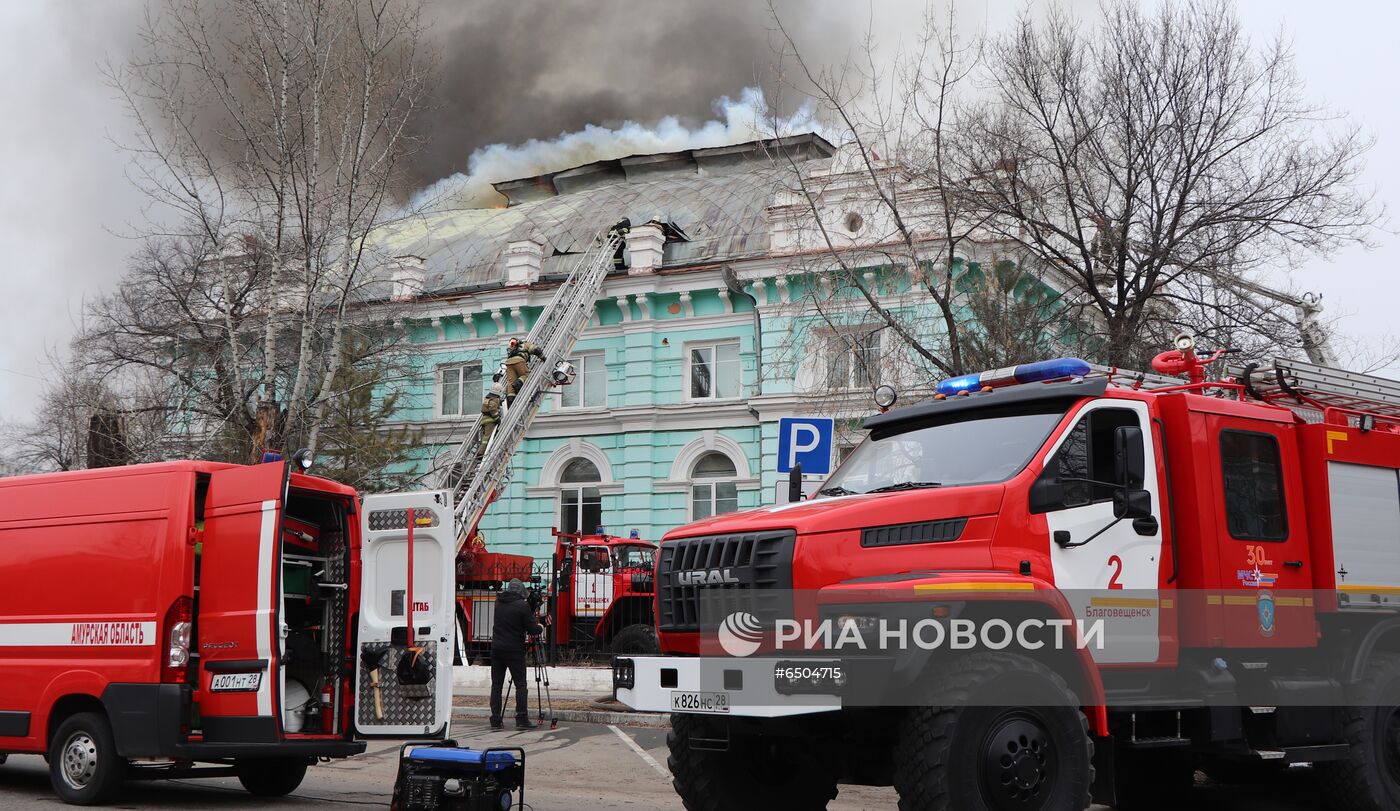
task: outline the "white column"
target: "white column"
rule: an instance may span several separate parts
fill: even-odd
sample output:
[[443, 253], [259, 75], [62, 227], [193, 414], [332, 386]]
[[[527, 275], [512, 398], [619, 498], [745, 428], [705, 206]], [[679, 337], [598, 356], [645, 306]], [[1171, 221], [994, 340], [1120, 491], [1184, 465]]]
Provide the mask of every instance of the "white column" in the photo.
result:
[[628, 296], [624, 294], [616, 297], [615, 301], [621, 312], [623, 321], [628, 322], [632, 320], [631, 311], [628, 305]]
[[679, 300], [682, 307], [684, 317], [689, 318], [694, 316], [693, 306], [690, 291], [682, 291], [679, 296]]

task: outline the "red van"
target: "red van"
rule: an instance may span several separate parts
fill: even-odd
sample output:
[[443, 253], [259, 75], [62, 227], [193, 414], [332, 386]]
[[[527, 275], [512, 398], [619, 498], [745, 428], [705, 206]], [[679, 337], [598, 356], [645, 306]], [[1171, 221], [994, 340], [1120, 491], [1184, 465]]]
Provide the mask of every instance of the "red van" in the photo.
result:
[[125, 780], [235, 774], [254, 795], [282, 795], [294, 790], [316, 758], [343, 758], [365, 750], [358, 736], [442, 736], [450, 713], [453, 549], [451, 500], [446, 491], [359, 497], [352, 488], [300, 472], [283, 462], [249, 466], [185, 461], [0, 479], [0, 761], [9, 753], [46, 754], [55, 793], [71, 804], [98, 804], [111, 798]]

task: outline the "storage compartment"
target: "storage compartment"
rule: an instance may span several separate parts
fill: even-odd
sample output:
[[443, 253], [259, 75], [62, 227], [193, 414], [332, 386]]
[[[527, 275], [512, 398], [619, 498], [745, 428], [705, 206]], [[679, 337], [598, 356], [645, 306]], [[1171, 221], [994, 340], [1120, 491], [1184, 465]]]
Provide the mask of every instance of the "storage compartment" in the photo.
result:
[[281, 526], [283, 622], [288, 630], [282, 649], [283, 699], [283, 731], [289, 735], [338, 734], [344, 730], [344, 705], [347, 695], [343, 663], [347, 654], [350, 561], [348, 545], [349, 521], [348, 501], [311, 493], [291, 491]]

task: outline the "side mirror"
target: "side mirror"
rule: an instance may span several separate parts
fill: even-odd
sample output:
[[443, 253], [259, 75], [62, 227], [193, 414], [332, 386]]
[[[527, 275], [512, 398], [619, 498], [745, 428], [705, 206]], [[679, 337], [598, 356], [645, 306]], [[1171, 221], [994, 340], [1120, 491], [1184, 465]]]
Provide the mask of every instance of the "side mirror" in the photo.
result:
[[1152, 517], [1152, 497], [1149, 491], [1141, 489], [1133, 489], [1123, 488], [1113, 494], [1113, 511], [1116, 519], [1135, 519]]
[[1119, 426], [1114, 431], [1114, 445], [1116, 482], [1122, 487], [1131, 490], [1141, 490], [1145, 477], [1145, 455], [1142, 430], [1136, 426]]
[[1031, 513], [1043, 513], [1059, 509], [1065, 506], [1066, 495], [1064, 485], [1056, 479], [1048, 476], [1042, 476], [1031, 485], [1029, 496], [1029, 505]]

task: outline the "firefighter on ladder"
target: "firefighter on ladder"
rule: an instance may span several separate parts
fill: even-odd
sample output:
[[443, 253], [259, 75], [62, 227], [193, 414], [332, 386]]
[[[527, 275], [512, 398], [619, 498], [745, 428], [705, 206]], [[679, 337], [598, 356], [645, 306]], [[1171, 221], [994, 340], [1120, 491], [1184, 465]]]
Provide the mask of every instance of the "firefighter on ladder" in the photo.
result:
[[544, 353], [540, 348], [532, 343], [515, 338], [510, 338], [507, 355], [504, 363], [505, 367], [505, 387], [507, 404], [513, 403], [515, 397], [518, 393], [528, 372], [530, 355], [543, 359]]
[[501, 381], [496, 380], [484, 396], [480, 411], [481, 436], [476, 451], [476, 458], [478, 463], [483, 456], [491, 438], [500, 420], [501, 413], [500, 402], [504, 387]]

